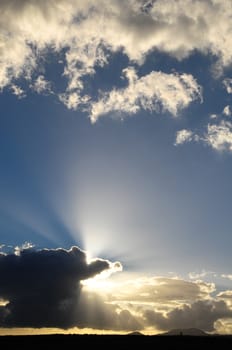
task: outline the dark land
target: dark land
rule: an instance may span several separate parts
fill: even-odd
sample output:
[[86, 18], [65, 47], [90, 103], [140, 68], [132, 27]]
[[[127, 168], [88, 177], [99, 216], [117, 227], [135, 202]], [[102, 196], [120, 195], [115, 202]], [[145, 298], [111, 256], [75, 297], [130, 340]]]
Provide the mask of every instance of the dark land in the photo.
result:
[[83, 347], [92, 346], [95, 348], [109, 348], [109, 347], [121, 349], [126, 349], [134, 347], [141, 349], [166, 349], [195, 349], [200, 346], [215, 346], [224, 348], [228, 347], [232, 348], [232, 335], [228, 336], [221, 336], [217, 335], [213, 336], [200, 336], [176, 335], [158, 335], [152, 336], [134, 334], [130, 335], [45, 335], [11, 336], [0, 336], [0, 349], [9, 349], [15, 346], [20, 347], [20, 349], [41, 349], [55, 346], [62, 349], [67, 349], [72, 347], [76, 349]]

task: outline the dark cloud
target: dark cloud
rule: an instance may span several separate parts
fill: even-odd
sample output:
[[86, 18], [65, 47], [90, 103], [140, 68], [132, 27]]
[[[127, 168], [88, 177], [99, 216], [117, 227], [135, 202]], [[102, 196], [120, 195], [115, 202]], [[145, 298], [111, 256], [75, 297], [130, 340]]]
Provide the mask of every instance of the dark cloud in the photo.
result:
[[45, 249], [38, 251], [31, 249], [22, 250], [17, 254], [0, 254], [0, 298], [10, 301], [5, 306], [0, 306], [0, 325], [6, 327], [55, 327], [68, 328], [74, 326], [102, 328], [108, 326], [117, 326], [115, 307], [106, 305], [104, 301], [90, 293], [82, 293], [82, 289], [81, 280], [88, 279], [105, 270], [119, 267], [119, 262], [113, 264], [106, 260], [100, 259], [96, 259], [87, 264], [85, 252], [76, 247], [72, 247], [70, 250], [60, 249]]
[[228, 318], [232, 317], [232, 311], [228, 307], [224, 301], [216, 301], [203, 300], [194, 302], [192, 305], [185, 305], [181, 308], [176, 308], [168, 313], [165, 317], [162, 313], [149, 310], [145, 311], [144, 315], [147, 325], [151, 325], [155, 326], [160, 329], [165, 330], [176, 328], [198, 328], [207, 331], [211, 331], [215, 330], [214, 323], [219, 319], [224, 318]]

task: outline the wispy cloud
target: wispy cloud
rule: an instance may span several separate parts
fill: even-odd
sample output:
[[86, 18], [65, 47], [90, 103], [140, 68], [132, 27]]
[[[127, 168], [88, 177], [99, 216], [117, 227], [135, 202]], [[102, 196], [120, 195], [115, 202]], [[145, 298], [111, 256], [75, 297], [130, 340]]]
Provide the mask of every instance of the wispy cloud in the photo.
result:
[[228, 105], [226, 106], [225, 106], [222, 113], [227, 116], [231, 116], [231, 109], [229, 105]]
[[232, 152], [232, 123], [229, 121], [222, 120], [216, 124], [208, 124], [205, 132], [200, 133], [195, 133], [190, 130], [181, 130], [177, 132], [175, 144], [178, 145], [188, 142], [193, 141], [197, 141], [202, 142], [217, 151], [225, 151]]
[[179, 145], [184, 143], [192, 141], [194, 135], [192, 131], [191, 130], [183, 129], [181, 130], [179, 130], [176, 135], [176, 140], [175, 145]]
[[[37, 78], [37, 82], [31, 85], [34, 75], [39, 75], [48, 51], [52, 51], [56, 54], [65, 51], [63, 74], [67, 79], [67, 85], [65, 91], [59, 91], [60, 100], [69, 108], [75, 109], [81, 107], [85, 85], [85, 77], [94, 75], [97, 65], [102, 67], [108, 63], [110, 58], [109, 54], [120, 50], [126, 55], [131, 63], [143, 64], [145, 58], [151, 51], [155, 49], [168, 54], [180, 60], [190, 55], [195, 50], [205, 53], [211, 52], [218, 59], [218, 63], [222, 68], [230, 64], [232, 59], [232, 28], [230, 17], [232, 12], [231, 3], [224, 1], [201, 1], [181, 0], [173, 2], [157, 0], [148, 4], [144, 1], [132, 0], [127, 2], [99, 0], [98, 2], [91, 0], [84, 1], [74, 0], [61, 0], [45, 2], [41, 0], [34, 2], [27, 0], [17, 2], [10, 0], [0, 2], [1, 21], [0, 54], [0, 90], [16, 81], [19, 87], [19, 78], [23, 78], [27, 82], [39, 93], [51, 91], [47, 82], [47, 78]], [[196, 93], [196, 84], [192, 77], [187, 75], [165, 76], [158, 72], [153, 72], [149, 75], [140, 78], [134, 86], [133, 93], [140, 93], [139, 87], [148, 84], [147, 93], [143, 96], [134, 95], [129, 102], [128, 112], [133, 114], [138, 106], [133, 109], [131, 105], [133, 98], [147, 109], [157, 108], [158, 104], [175, 115], [179, 107], [187, 106], [193, 97], [190, 91]], [[113, 90], [104, 97], [108, 105], [108, 109], [113, 106], [115, 110], [120, 107], [115, 101], [115, 97], [120, 97], [124, 107], [127, 91], [121, 92]], [[102, 100], [93, 102], [91, 119], [95, 120], [100, 113]], [[161, 78], [160, 86], [152, 87], [148, 85], [157, 77]], [[228, 78], [224, 83], [228, 92], [231, 91]], [[170, 90], [164, 83], [164, 78], [171, 82]], [[171, 103], [170, 96], [178, 99]], [[217, 18], [217, 26], [215, 26], [214, 18]], [[182, 89], [187, 85], [187, 92]], [[176, 88], [176, 97], [174, 92]]]
[[47, 81], [43, 75], [39, 75], [35, 80], [30, 86], [33, 90], [39, 94], [48, 94], [52, 93], [51, 84], [49, 81]]
[[142, 109], [150, 111], [162, 112], [167, 111], [173, 115], [176, 116], [179, 110], [186, 107], [194, 100], [201, 97], [201, 89], [192, 75], [182, 74], [166, 74], [162, 72], [154, 72], [142, 77], [138, 77], [134, 68], [130, 67], [124, 70], [124, 74], [128, 80], [128, 86], [123, 89], [116, 89], [108, 93], [105, 93], [102, 98], [92, 104], [90, 119], [94, 122], [101, 116], [113, 112], [120, 114], [134, 114]]
[[227, 93], [230, 94], [232, 93], [232, 79], [230, 78], [226, 78], [223, 80], [223, 84], [226, 89]]
[[13, 94], [15, 95], [20, 99], [26, 97], [25, 91], [21, 88], [15, 84], [11, 84], [11, 87], [10, 85]]

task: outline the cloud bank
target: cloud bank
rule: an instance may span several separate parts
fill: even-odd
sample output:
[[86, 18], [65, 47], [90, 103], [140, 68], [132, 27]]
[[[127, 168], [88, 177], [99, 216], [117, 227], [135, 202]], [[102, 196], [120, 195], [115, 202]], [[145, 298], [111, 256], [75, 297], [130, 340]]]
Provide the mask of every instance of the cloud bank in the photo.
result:
[[75, 327], [96, 330], [107, 330], [125, 332], [136, 330], [164, 331], [173, 328], [196, 327], [206, 331], [214, 331], [227, 321], [227, 329], [231, 329], [228, 322], [232, 316], [231, 290], [225, 290], [212, 297], [217, 288], [214, 283], [205, 282], [201, 280], [189, 281], [180, 278], [154, 277], [144, 277], [113, 281], [99, 290], [81, 282], [100, 274], [109, 274], [123, 269], [118, 261], [114, 263], [101, 259], [95, 259], [87, 264], [86, 253], [77, 247], [73, 247], [69, 250], [61, 249], [51, 249], [35, 250], [31, 245], [21, 247], [17, 247], [14, 254], [0, 254], [0, 327], [9, 328], [19, 327], [24, 328], [54, 328], [69, 329]]
[[45, 249], [37, 251], [32, 248], [19, 250], [16, 250], [15, 254], [0, 254], [0, 298], [6, 301], [4, 306], [0, 306], [0, 325], [3, 327], [54, 327], [67, 328], [78, 325], [84, 328], [88, 324], [93, 327], [97, 317], [99, 318], [98, 327], [108, 327], [107, 324], [112, 326], [112, 322], [108, 322], [111, 317], [113, 320], [114, 309], [109, 306], [107, 314], [104, 310], [108, 308], [101, 300], [97, 303], [102, 306], [96, 316], [89, 317], [88, 310], [94, 302], [90, 300], [89, 296], [81, 293], [82, 286], [81, 281], [92, 277], [104, 271], [112, 270], [114, 271], [121, 270], [121, 264], [117, 262], [113, 264], [106, 260], [100, 259], [93, 260], [87, 264], [85, 252], [76, 247], [72, 247], [70, 250], [60, 249]]
[[[218, 70], [222, 69], [230, 64], [232, 60], [232, 26], [231, 22], [232, 4], [228, 1], [219, 0], [207, 1], [178, 0], [174, 2], [166, 0], [149, 1], [141, 0], [132, 0], [125, 2], [114, 0], [85, 1], [75, 0], [25, 0], [21, 1], [9, 0], [3, 0], [0, 4], [1, 17], [0, 22], [1, 33], [0, 38], [0, 89], [11, 87], [12, 92], [20, 97], [24, 95], [21, 82], [39, 93], [54, 93], [70, 109], [90, 110], [91, 119], [95, 120], [99, 117], [100, 113], [105, 114], [110, 111], [132, 114], [141, 109], [156, 111], [159, 106], [175, 115], [178, 109], [185, 107], [193, 100], [199, 92], [195, 81], [192, 76], [180, 74], [175, 75], [152, 71], [147, 75], [139, 78], [134, 76], [136, 81], [130, 80], [128, 88], [121, 90], [111, 90], [104, 95], [102, 100], [100, 96], [93, 100], [87, 90], [86, 77], [93, 77], [97, 67], [103, 67], [110, 62], [111, 54], [120, 51], [126, 55], [131, 65], [135, 62], [141, 66], [149, 53], [156, 50], [181, 60], [189, 56], [196, 50], [204, 54], [209, 54], [216, 58]], [[66, 80], [66, 87], [64, 91], [60, 91], [58, 85], [51, 89], [51, 83], [46, 76], [45, 67], [46, 59], [52, 51], [58, 63], [62, 61], [63, 69], [63, 75]], [[230, 92], [230, 81], [226, 80], [224, 84], [226, 89]], [[130, 67], [125, 72], [132, 77]], [[106, 112], [101, 106], [106, 102]], [[131, 97], [126, 93], [132, 92]], [[143, 87], [144, 93], [140, 94]], [[119, 98], [118, 104], [115, 98]]]

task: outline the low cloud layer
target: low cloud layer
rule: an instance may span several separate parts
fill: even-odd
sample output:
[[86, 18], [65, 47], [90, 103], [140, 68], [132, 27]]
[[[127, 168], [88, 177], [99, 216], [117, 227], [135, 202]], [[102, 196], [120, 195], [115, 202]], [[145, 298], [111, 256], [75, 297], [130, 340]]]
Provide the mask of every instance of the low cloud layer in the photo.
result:
[[[89, 323], [93, 327], [92, 320], [85, 317], [88, 315], [88, 306], [92, 306], [87, 294], [81, 295], [81, 281], [92, 277], [104, 271], [112, 270], [116, 271], [121, 269], [121, 264], [117, 262], [113, 264], [106, 260], [100, 259], [93, 260], [87, 264], [85, 252], [76, 247], [72, 247], [70, 250], [60, 249], [45, 249], [37, 251], [31, 248], [20, 250], [17, 249], [15, 254], [0, 254], [0, 298], [8, 302], [6, 305], [0, 307], [0, 325], [6, 327], [12, 327], [16, 326], [23, 327], [57, 327], [66, 328], [78, 325], [85, 327]], [[108, 324], [112, 326], [112, 322], [108, 322], [107, 318], [100, 322], [102, 318], [98, 313], [99, 321], [99, 327], [103, 321], [105, 328]], [[114, 310], [111, 306], [106, 314], [113, 319]], [[104, 309], [106, 307], [102, 301], [101, 311], [104, 315]]]
[[93, 283], [89, 285], [81, 282], [99, 274], [110, 275], [110, 272], [122, 271], [122, 265], [118, 262], [113, 263], [102, 259], [96, 259], [87, 264], [85, 252], [74, 246], [70, 250], [60, 249], [45, 249], [37, 251], [32, 247], [23, 248], [17, 247], [14, 254], [0, 254], [0, 327], [15, 328], [13, 327], [56, 328], [68, 329], [73, 327], [124, 332], [135, 330], [148, 331], [163, 331], [174, 328], [181, 328], [196, 327], [206, 331], [215, 331], [221, 329], [221, 325], [226, 322], [229, 330], [229, 321], [232, 317], [231, 290], [222, 291], [213, 297], [216, 287], [214, 283], [205, 282], [201, 280], [189, 281], [180, 278], [154, 277], [143, 277], [124, 280], [117, 279], [104, 284], [100, 289]]
[[168, 330], [176, 328], [196, 328], [211, 332], [215, 330], [214, 324], [218, 319], [225, 318], [232, 318], [232, 310], [229, 309], [224, 301], [209, 301], [198, 301], [190, 305], [185, 305], [180, 308], [176, 308], [165, 315], [161, 313], [149, 310], [145, 311], [144, 315], [146, 322], [149, 326], [153, 325], [163, 330]]

